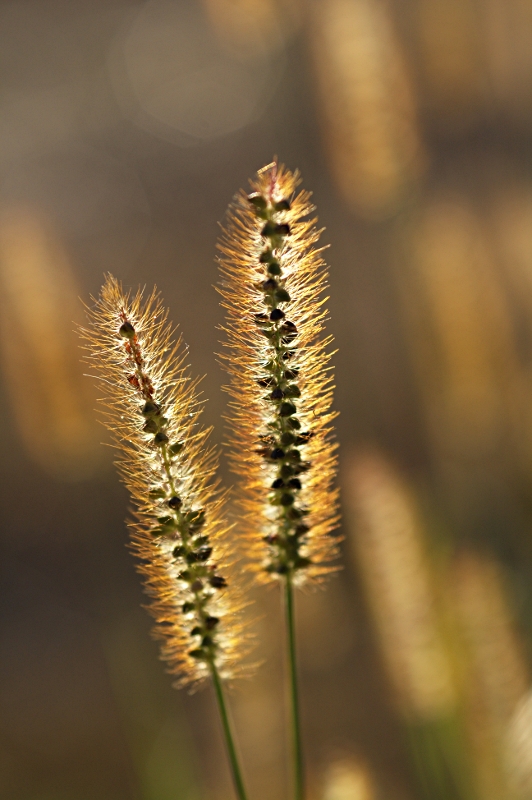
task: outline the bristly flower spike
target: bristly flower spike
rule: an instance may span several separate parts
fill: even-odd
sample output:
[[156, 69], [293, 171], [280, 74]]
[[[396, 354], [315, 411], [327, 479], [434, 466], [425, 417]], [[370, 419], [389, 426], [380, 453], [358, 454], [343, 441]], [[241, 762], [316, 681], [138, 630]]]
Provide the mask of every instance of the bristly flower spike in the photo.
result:
[[230, 420], [233, 470], [240, 476], [240, 496], [252, 563], [264, 578], [290, 576], [295, 585], [331, 573], [337, 552], [337, 540], [330, 534], [337, 524], [337, 491], [333, 485], [336, 469], [335, 445], [332, 439], [332, 382], [328, 350], [332, 337], [323, 337], [326, 267], [316, 246], [320, 233], [309, 216], [314, 210], [308, 191], [294, 195], [300, 178], [274, 163], [260, 171], [252, 184], [252, 194], [239, 193], [229, 210], [228, 221], [220, 244], [223, 305], [228, 314], [226, 327], [228, 351], [222, 357], [231, 377]]
[[217, 490], [215, 480], [216, 456], [205, 442], [210, 432], [197, 426], [201, 411], [196, 382], [189, 379], [184, 361], [186, 354], [180, 340], [172, 344], [174, 332], [156, 291], [145, 300], [141, 291], [133, 295], [124, 292], [114, 277], [108, 276], [97, 301], [88, 311], [89, 325], [81, 331], [86, 343], [87, 359], [95, 369], [105, 393], [104, 423], [110, 429], [120, 454], [117, 465], [135, 505], [135, 519], [131, 522], [132, 544], [150, 601], [149, 608], [156, 621], [155, 634], [162, 641], [161, 652], [170, 672], [177, 676], [177, 685], [194, 684], [216, 671], [219, 676], [228, 677], [235, 672], [243, 636], [235, 617], [238, 602], [227, 580], [227, 526], [223, 519], [223, 498]]
[[323, 336], [325, 265], [316, 246], [320, 233], [309, 216], [314, 210], [307, 191], [294, 195], [300, 178], [274, 163], [258, 172], [250, 194], [239, 193], [229, 210], [228, 221], [220, 244], [223, 305], [227, 312], [228, 351], [222, 356], [230, 375], [232, 468], [240, 477], [240, 501], [250, 561], [257, 575], [267, 580], [278, 579], [284, 584], [294, 766], [294, 800], [304, 799], [304, 769], [300, 728], [296, 653], [293, 587], [311, 579], [320, 579], [335, 568], [332, 563], [337, 555], [337, 539], [331, 534], [337, 523], [337, 490], [333, 487], [336, 469], [335, 445], [332, 439], [332, 384], [328, 348], [332, 339]]

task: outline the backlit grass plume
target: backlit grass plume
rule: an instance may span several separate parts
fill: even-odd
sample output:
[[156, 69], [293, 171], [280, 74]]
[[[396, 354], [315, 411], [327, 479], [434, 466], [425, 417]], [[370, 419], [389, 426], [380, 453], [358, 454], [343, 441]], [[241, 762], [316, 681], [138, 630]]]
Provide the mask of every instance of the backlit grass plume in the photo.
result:
[[243, 532], [247, 540], [249, 561], [262, 579], [278, 579], [284, 584], [290, 685], [296, 800], [304, 798], [303, 765], [298, 704], [293, 587], [310, 578], [319, 579], [332, 570], [338, 546], [331, 533], [337, 523], [337, 493], [333, 486], [336, 466], [335, 446], [331, 439], [332, 410], [332, 384], [327, 349], [332, 339], [323, 336], [325, 265], [316, 246], [320, 233], [309, 215], [314, 211], [308, 191], [294, 194], [300, 178], [274, 163], [261, 170], [252, 184], [252, 194], [239, 193], [229, 210], [228, 221], [220, 244], [223, 305], [227, 312], [228, 351], [223, 358], [230, 374], [232, 467], [239, 476]]
[[314, 209], [307, 191], [294, 195], [300, 178], [274, 163], [260, 171], [252, 184], [252, 194], [239, 193], [229, 210], [228, 221], [220, 244], [223, 304], [228, 314], [226, 329], [229, 351], [223, 358], [230, 375], [232, 466], [240, 478], [240, 497], [252, 561], [264, 577], [290, 576], [296, 584], [327, 574], [336, 555], [336, 543], [330, 532], [337, 524], [337, 491], [332, 487], [336, 469], [335, 446], [331, 439], [331, 423], [335, 415], [331, 410], [332, 388], [328, 349], [332, 338], [323, 336], [325, 265], [316, 246], [320, 233], [315, 226], [316, 219], [307, 219]]
[[206, 442], [209, 431], [198, 427], [198, 417], [201, 411], [196, 381], [189, 379], [184, 361], [186, 352], [180, 341], [172, 343], [174, 332], [156, 291], [144, 300], [142, 291], [132, 295], [124, 292], [116, 280], [109, 275], [94, 306], [88, 310], [89, 326], [83, 330], [89, 360], [96, 371], [105, 392], [104, 422], [111, 431], [120, 454], [117, 465], [134, 502], [135, 516], [131, 524], [132, 548], [139, 559], [138, 569], [143, 577], [164, 659], [180, 685], [200, 681], [215, 669], [224, 677], [233, 674], [238, 658], [238, 644], [243, 639], [234, 618], [235, 603], [225, 572], [227, 527], [222, 516], [223, 499], [217, 491], [214, 479], [217, 458]]

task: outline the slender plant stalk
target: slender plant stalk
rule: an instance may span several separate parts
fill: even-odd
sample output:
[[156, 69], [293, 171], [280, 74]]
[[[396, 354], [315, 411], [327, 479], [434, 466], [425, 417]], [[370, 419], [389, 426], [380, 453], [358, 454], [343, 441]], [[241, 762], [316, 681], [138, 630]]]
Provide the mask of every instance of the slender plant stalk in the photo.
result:
[[297, 669], [293, 586], [291, 576], [287, 576], [285, 583], [285, 608], [287, 635], [287, 647], [290, 689], [290, 709], [292, 733], [292, 741], [294, 768], [294, 800], [303, 800], [305, 788], [304, 781], [304, 769], [299, 708], [299, 695]]
[[235, 790], [239, 800], [247, 800], [247, 797], [234, 741], [229, 720], [228, 712], [225, 700], [223, 688], [214, 660], [210, 665], [213, 684], [222, 724], [227, 751], [231, 769]]

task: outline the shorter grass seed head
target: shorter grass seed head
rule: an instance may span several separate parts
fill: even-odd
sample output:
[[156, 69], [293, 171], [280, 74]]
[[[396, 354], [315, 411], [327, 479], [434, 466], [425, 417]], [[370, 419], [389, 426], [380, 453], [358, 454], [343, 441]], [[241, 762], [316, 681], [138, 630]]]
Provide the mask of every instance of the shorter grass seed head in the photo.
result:
[[124, 292], [114, 277], [108, 275], [99, 297], [88, 311], [89, 326], [81, 330], [88, 361], [95, 370], [105, 394], [104, 422], [112, 433], [119, 455], [117, 466], [134, 502], [134, 519], [129, 523], [132, 534], [131, 547], [139, 560], [137, 565], [150, 600], [149, 609], [156, 621], [155, 634], [161, 641], [161, 653], [178, 685], [193, 684], [207, 676], [213, 663], [223, 678], [235, 673], [245, 640], [238, 619], [239, 603], [234, 585], [229, 584], [228, 527], [223, 518], [224, 499], [217, 490], [215, 478], [216, 455], [206, 442], [210, 432], [197, 425], [201, 409], [196, 381], [190, 380], [185, 363], [186, 352], [180, 340], [173, 344], [174, 332], [156, 290], [145, 300], [141, 291], [133, 295]]

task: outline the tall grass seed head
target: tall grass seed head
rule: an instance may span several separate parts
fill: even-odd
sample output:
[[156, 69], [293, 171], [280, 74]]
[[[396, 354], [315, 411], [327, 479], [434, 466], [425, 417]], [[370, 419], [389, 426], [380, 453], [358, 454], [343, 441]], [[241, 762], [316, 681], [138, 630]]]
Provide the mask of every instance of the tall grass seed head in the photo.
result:
[[240, 502], [251, 562], [263, 578], [289, 576], [297, 583], [331, 573], [337, 552], [337, 538], [330, 534], [338, 523], [335, 444], [332, 440], [332, 382], [329, 347], [332, 338], [323, 336], [326, 266], [316, 245], [321, 232], [316, 229], [316, 220], [308, 217], [314, 210], [308, 191], [296, 192], [300, 177], [273, 163], [259, 172], [251, 184], [252, 193], [239, 192], [229, 209], [228, 220], [219, 244], [222, 304], [227, 313], [227, 349], [222, 357], [230, 376], [230, 436], [232, 469], [240, 476]]
[[134, 518], [130, 523], [133, 551], [139, 560], [137, 566], [150, 599], [149, 608], [156, 622], [155, 635], [161, 642], [161, 653], [171, 673], [177, 676], [176, 685], [193, 684], [206, 677], [213, 662], [223, 678], [235, 673], [244, 638], [238, 619], [238, 601], [235, 587], [228, 584], [228, 528], [223, 517], [224, 497], [218, 492], [215, 477], [216, 455], [206, 442], [210, 431], [200, 427], [197, 421], [202, 409], [196, 381], [190, 379], [185, 363], [186, 351], [180, 340], [173, 344], [174, 332], [156, 291], [145, 299], [142, 291], [126, 294], [115, 278], [109, 275], [96, 302], [88, 311], [89, 325], [80, 332], [85, 341], [86, 360], [95, 368], [99, 382], [105, 393], [104, 422], [112, 433], [119, 455], [117, 466], [134, 502]]

